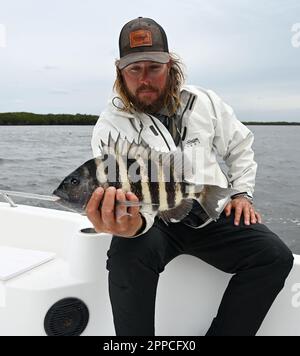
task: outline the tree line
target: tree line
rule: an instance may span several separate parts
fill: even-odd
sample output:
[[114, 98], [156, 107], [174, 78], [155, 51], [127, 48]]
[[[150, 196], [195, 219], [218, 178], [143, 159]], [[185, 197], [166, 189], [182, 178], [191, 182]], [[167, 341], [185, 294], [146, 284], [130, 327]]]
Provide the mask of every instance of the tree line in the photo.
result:
[[[95, 125], [99, 116], [95, 115], [81, 114], [38, 114], [23, 112], [12, 112], [10, 113], [0, 113], [0, 125]], [[248, 125], [300, 125], [300, 122], [287, 122], [283, 121], [277, 122], [259, 122], [254, 121], [250, 122], [243, 122], [243, 124]]]
[[99, 116], [94, 115], [78, 114], [74, 115], [70, 114], [38, 114], [23, 112], [14, 112], [10, 113], [0, 113], [0, 125], [95, 125], [95, 124]]

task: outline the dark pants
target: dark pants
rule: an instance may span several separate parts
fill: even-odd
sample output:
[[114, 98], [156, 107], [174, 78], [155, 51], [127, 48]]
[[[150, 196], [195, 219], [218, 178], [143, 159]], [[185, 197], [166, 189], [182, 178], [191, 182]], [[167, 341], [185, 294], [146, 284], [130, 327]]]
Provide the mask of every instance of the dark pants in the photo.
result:
[[109, 272], [109, 290], [113, 313], [116, 335], [129, 336], [150, 336], [155, 334], [154, 321], [156, 292], [159, 276], [169, 262], [180, 254], [190, 254], [225, 272], [234, 274], [225, 292], [220, 306], [217, 315], [207, 333], [208, 336], [234, 335], [254, 336], [257, 332], [277, 295], [282, 289], [293, 264], [293, 255], [284, 243], [263, 224], [244, 225], [243, 215], [239, 226], [234, 226], [234, 210], [228, 218], [223, 212], [218, 221], [213, 222], [201, 229], [194, 229], [181, 223], [177, 223], [166, 225], [160, 220], [156, 218], [153, 226], [148, 232], [134, 239], [113, 236], [110, 248], [108, 252], [107, 268]]

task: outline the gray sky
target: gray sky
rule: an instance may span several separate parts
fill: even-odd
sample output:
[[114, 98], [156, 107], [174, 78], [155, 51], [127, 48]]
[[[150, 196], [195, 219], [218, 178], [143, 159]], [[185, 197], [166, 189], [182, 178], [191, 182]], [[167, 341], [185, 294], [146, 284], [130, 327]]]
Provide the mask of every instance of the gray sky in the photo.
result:
[[[118, 56], [118, 38], [121, 27], [127, 22], [138, 16], [151, 17], [163, 26], [167, 34], [170, 50], [180, 55], [186, 66], [187, 83], [212, 89], [234, 108], [240, 120], [277, 121], [300, 121], [300, 24], [300, 0], [150, 0], [111, 1], [91, 0], [0, 0], [0, 112], [25, 111], [40, 113], [75, 113], [100, 114], [110, 96], [115, 74], [114, 61]], [[5, 36], [6, 46], [2, 43]]]

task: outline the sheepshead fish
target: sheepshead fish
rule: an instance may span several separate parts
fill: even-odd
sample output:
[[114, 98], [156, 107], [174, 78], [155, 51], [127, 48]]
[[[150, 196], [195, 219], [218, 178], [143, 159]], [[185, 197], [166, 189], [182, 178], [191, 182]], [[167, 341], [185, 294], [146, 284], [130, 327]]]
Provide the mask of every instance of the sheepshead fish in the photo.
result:
[[116, 189], [120, 188], [125, 192], [132, 191], [138, 198], [140, 202], [120, 201], [115, 203], [130, 206], [139, 205], [141, 213], [146, 212], [160, 217], [166, 222], [176, 222], [182, 220], [189, 213], [193, 206], [193, 199], [204, 199], [206, 192], [205, 186], [191, 183], [193, 175], [193, 169], [188, 157], [178, 147], [177, 151], [162, 152], [152, 149], [143, 139], [138, 145], [135, 141], [130, 142], [125, 138], [121, 139], [120, 133], [115, 141], [109, 133], [107, 144], [101, 140], [101, 156], [97, 157], [86, 162], [66, 177], [52, 194], [60, 198], [60, 204], [74, 211], [84, 214], [85, 208], [94, 190], [101, 185], [104, 189], [113, 185]]

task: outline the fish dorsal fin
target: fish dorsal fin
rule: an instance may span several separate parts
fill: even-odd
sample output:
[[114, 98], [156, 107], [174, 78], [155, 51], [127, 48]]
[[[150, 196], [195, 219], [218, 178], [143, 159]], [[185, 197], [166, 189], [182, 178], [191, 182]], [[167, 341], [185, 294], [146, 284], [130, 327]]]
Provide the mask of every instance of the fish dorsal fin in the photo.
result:
[[130, 145], [128, 149], [127, 155], [129, 159], [137, 159], [138, 157], [142, 157], [145, 161], [148, 157], [145, 151], [145, 147], [141, 145], [136, 144], [136, 143], [134, 140]]
[[108, 137], [108, 147], [112, 148], [114, 151], [116, 148], [116, 143], [119, 139], [120, 137], [120, 133], [118, 134], [116, 142], [115, 140], [114, 140], [112, 136], [111, 132], [110, 130]]
[[134, 141], [130, 144], [128, 152], [128, 158], [131, 159], [141, 158], [145, 161], [149, 160], [151, 158], [150, 155], [152, 150], [148, 144], [143, 140], [142, 139], [140, 143], [137, 143]]
[[115, 141], [111, 132], [109, 132], [107, 144], [101, 140], [102, 150], [102, 155], [109, 154], [114, 155], [117, 159], [120, 155], [124, 158], [133, 159], [141, 158], [145, 162], [149, 160], [156, 162], [162, 162], [165, 171], [173, 172], [174, 181], [180, 182], [184, 181], [188, 183], [193, 182], [193, 172], [192, 163], [187, 153], [179, 147], [175, 150], [166, 152], [160, 151], [154, 148], [150, 147], [148, 143], [142, 139], [137, 143], [133, 140], [129, 141], [126, 136], [124, 137], [119, 133]]
[[176, 207], [172, 209], [162, 211], [158, 213], [158, 216], [164, 221], [168, 223], [168, 222], [172, 222], [173, 219], [177, 221], [180, 221], [189, 214], [193, 206], [193, 199], [183, 199], [180, 204]]
[[140, 143], [138, 144], [134, 142], [131, 143], [129, 148], [128, 155], [129, 158], [135, 158], [139, 156], [144, 160], [150, 160], [154, 162], [162, 162], [164, 169], [173, 172], [174, 178], [177, 181], [184, 181], [188, 182], [193, 180], [193, 171], [192, 164], [187, 154], [178, 147], [173, 151], [163, 152], [151, 147], [142, 139]]
[[108, 135], [107, 142], [104, 142], [101, 138], [99, 147], [101, 148], [101, 155], [102, 157], [107, 154], [108, 155], [112, 155], [116, 157], [123, 154], [124, 151], [126, 155], [126, 145], [128, 142], [126, 138], [122, 140], [120, 133], [118, 135], [115, 141], [110, 131]]
[[101, 140], [101, 146], [102, 156], [106, 154], [112, 154], [116, 156], [116, 157], [121, 156], [133, 159], [137, 158], [139, 156], [146, 160], [148, 160], [151, 149], [147, 143], [143, 140], [138, 144], [134, 141], [129, 141], [126, 136], [122, 138], [120, 132], [115, 141], [110, 131], [109, 133], [107, 143]]

